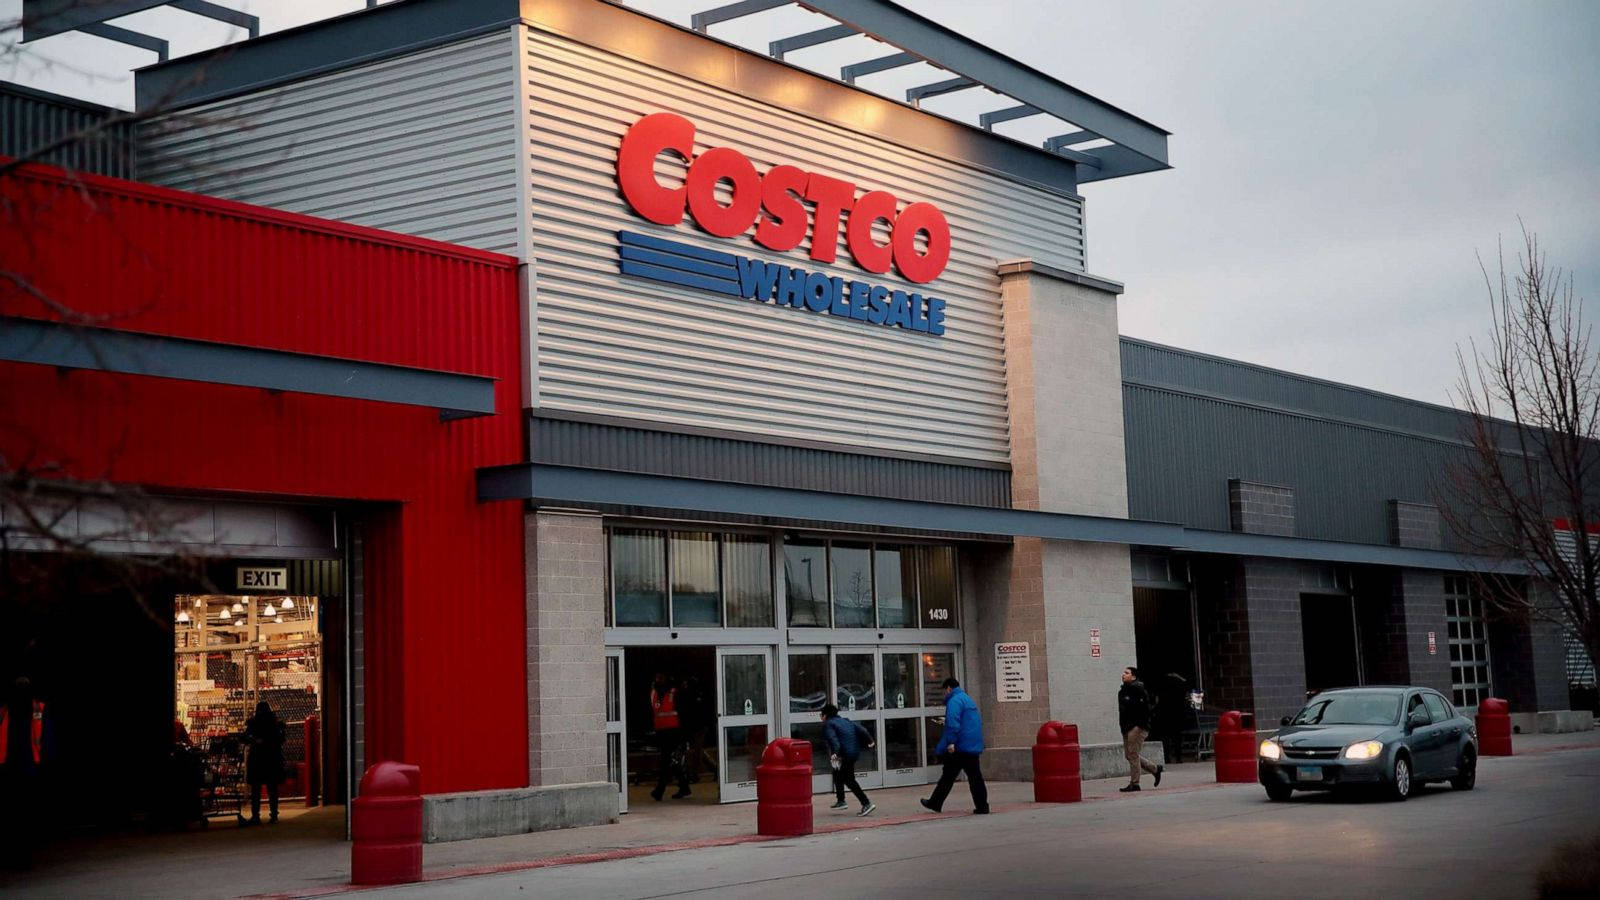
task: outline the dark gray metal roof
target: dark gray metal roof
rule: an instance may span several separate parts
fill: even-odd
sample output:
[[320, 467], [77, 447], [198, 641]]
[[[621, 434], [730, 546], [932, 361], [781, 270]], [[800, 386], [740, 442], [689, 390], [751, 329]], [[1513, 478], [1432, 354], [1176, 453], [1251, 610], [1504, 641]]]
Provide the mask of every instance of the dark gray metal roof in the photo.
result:
[[132, 123], [117, 120], [117, 110], [0, 81], [0, 155], [62, 167], [70, 170], [123, 178], [134, 178], [134, 136]]

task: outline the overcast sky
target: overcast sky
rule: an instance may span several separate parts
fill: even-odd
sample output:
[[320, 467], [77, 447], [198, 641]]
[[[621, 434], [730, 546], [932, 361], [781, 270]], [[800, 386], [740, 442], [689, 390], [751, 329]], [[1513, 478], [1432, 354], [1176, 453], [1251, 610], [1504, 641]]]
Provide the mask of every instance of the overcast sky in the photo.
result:
[[[1090, 272], [1126, 282], [1120, 322], [1129, 335], [1436, 402], [1446, 402], [1455, 377], [1454, 347], [1487, 328], [1486, 296], [1475, 253], [1494, 266], [1497, 239], [1515, 249], [1520, 218], [1541, 237], [1551, 261], [1573, 270], [1579, 295], [1600, 297], [1600, 2], [1228, 2], [1033, 0], [902, 0], [905, 6], [1169, 130], [1172, 170], [1085, 185]], [[70, 34], [7, 53], [0, 77], [122, 106], [132, 103], [128, 69], [151, 62], [150, 53]], [[154, 10], [117, 21], [173, 39], [175, 55], [213, 45], [231, 32], [170, 10]], [[358, 0], [225, 0], [262, 17], [267, 31], [364, 5]], [[812, 15], [792, 9], [713, 29], [715, 35], [743, 43], [768, 40], [774, 27], [808, 30]], [[856, 38], [793, 56], [793, 62], [827, 69], [883, 52]], [[929, 101], [929, 108], [970, 119], [998, 104], [975, 91]], [[630, 4], [686, 25], [689, 13], [720, 1], [637, 0]], [[998, 130], [1036, 141], [1050, 129], [1023, 119]], [[14, 19], [21, 0], [0, 0], [0, 21]], [[887, 88], [920, 74], [906, 71], [879, 76]]]

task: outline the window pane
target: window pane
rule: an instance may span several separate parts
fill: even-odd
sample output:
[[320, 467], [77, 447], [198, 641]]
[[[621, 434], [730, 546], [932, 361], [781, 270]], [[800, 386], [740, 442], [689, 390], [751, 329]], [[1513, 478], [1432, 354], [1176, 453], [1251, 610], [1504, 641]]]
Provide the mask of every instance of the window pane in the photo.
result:
[[914, 708], [920, 706], [917, 687], [916, 655], [911, 653], [885, 653], [882, 657], [882, 682], [885, 708], [893, 709], [904, 708]]
[[914, 548], [917, 564], [919, 597], [923, 627], [936, 628], [954, 628], [958, 626], [956, 611], [956, 581], [954, 548], [950, 546], [920, 546]]
[[945, 704], [944, 691], [942, 684], [945, 679], [954, 675], [954, 653], [922, 653], [922, 666], [923, 702], [925, 706], [937, 706], [941, 707]]
[[[863, 744], [859, 749], [860, 750], [855, 769], [859, 776], [878, 771], [879, 767], [878, 759], [879, 753], [877, 748], [868, 747]], [[872, 740], [877, 741], [877, 721], [872, 719], [867, 719], [859, 723], [874, 736]]]
[[818, 712], [827, 701], [828, 684], [827, 679], [828, 658], [826, 654], [790, 654], [789, 659], [789, 708], [791, 712]]
[[718, 558], [717, 535], [710, 532], [672, 532], [669, 556], [671, 572], [672, 623], [673, 627], [713, 627], [721, 624], [718, 578]]
[[607, 722], [620, 722], [622, 713], [620, 667], [622, 661], [620, 657], [607, 655], [606, 690]]
[[825, 743], [823, 723], [814, 719], [791, 723], [791, 738], [809, 741], [812, 745], [813, 775], [828, 774], [831, 769], [828, 751]]
[[915, 577], [914, 559], [908, 548], [892, 547], [878, 547], [874, 554], [874, 569], [879, 628], [905, 628], [916, 627], [914, 595]]
[[784, 567], [789, 626], [831, 627], [828, 606], [826, 549], [822, 542], [809, 540], [787, 540], [784, 549]]
[[945, 751], [943, 747], [937, 745], [943, 733], [946, 718], [942, 715], [925, 717], [925, 728], [926, 765], [937, 765], [939, 756]]
[[775, 626], [771, 563], [771, 540], [764, 536], [729, 534], [723, 538], [724, 558], [723, 582], [727, 607], [727, 626], [732, 627], [771, 627]]
[[837, 680], [836, 704], [843, 711], [876, 709], [876, 694], [873, 669], [873, 656], [869, 654], [840, 654], [836, 656]]
[[766, 688], [766, 659], [764, 655], [754, 654], [727, 655], [723, 660], [724, 688], [725, 707], [723, 712], [727, 715], [759, 715], [767, 713]]
[[870, 549], [867, 545], [834, 542], [830, 550], [835, 627], [874, 627], [871, 561]]
[[665, 539], [663, 532], [632, 529], [614, 529], [611, 534], [611, 575], [615, 607], [615, 619], [618, 626], [666, 625]]
[[897, 719], [885, 719], [884, 724], [885, 769], [891, 770], [917, 767], [921, 765], [921, 757], [917, 733], [920, 717]]
[[735, 784], [755, 781], [755, 768], [767, 743], [767, 725], [754, 725], [723, 728], [723, 734], [725, 743], [726, 771], [723, 775], [724, 783]]

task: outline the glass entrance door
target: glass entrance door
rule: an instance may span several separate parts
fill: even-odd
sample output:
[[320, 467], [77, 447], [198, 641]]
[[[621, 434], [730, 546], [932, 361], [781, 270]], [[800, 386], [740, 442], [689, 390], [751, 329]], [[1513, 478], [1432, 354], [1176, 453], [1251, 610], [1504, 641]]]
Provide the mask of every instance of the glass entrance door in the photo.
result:
[[723, 803], [755, 799], [756, 794], [755, 769], [772, 734], [774, 707], [772, 695], [772, 647], [718, 647], [717, 652], [717, 673], [720, 798]]
[[836, 649], [833, 653], [835, 676], [834, 702], [842, 715], [859, 724], [873, 736], [874, 747], [862, 746], [855, 767], [857, 780], [863, 788], [882, 787], [883, 781], [879, 759], [882, 742], [880, 723], [881, 694], [877, 682], [877, 654], [873, 648]]
[[625, 683], [623, 648], [606, 648], [606, 722], [605, 729], [608, 778], [619, 788], [619, 812], [624, 813], [628, 812], [628, 790], [626, 712], [623, 700], [623, 691]]

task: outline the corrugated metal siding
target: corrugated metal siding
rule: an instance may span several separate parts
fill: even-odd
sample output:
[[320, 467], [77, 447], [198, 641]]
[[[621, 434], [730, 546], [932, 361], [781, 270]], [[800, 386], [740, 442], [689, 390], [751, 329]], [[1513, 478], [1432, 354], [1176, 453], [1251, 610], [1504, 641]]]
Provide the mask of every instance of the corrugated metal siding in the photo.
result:
[[73, 170], [124, 178], [134, 178], [132, 126], [127, 123], [100, 127], [116, 110], [50, 96], [9, 85], [0, 85], [0, 156], [27, 157], [54, 141], [76, 134], [84, 135], [68, 144], [31, 160]]
[[1353, 420], [1456, 440], [1461, 434], [1461, 415], [1447, 408], [1254, 365], [1132, 339], [1121, 338], [1122, 376], [1128, 382], [1174, 387], [1318, 415]]
[[[1023, 256], [1060, 268], [1084, 269], [1082, 202], [758, 103], [715, 87], [530, 29], [527, 48], [532, 108], [533, 258], [538, 261], [539, 405], [543, 407], [815, 441], [1002, 462], [1009, 456], [1002, 314], [995, 263]], [[861, 189], [887, 189], [903, 201], [930, 200], [942, 209], [952, 225], [953, 251], [949, 268], [929, 289], [949, 302], [946, 337], [920, 336], [624, 277], [618, 271], [615, 232], [626, 229], [852, 278], [860, 276], [841, 245], [838, 267], [818, 267], [802, 249], [776, 254], [743, 237], [723, 241], [689, 226], [662, 229], [631, 213], [615, 187], [615, 155], [623, 132], [645, 113], [676, 111], [696, 123], [698, 148], [729, 145], [748, 155], [761, 172], [781, 162], [851, 180]], [[669, 170], [667, 160], [658, 161], [664, 179], [682, 178]]]
[[[495, 377], [498, 414], [443, 423], [433, 409], [192, 382], [0, 363], [0, 456], [42, 464], [59, 460], [64, 476], [110, 480], [193, 494], [372, 502], [386, 511], [367, 536], [366, 549], [380, 571], [366, 573], [370, 641], [365, 663], [369, 758], [410, 759], [427, 769], [429, 792], [519, 787], [527, 784], [522, 507], [476, 501], [476, 469], [516, 462], [524, 457], [516, 262], [511, 258], [153, 187], [86, 177], [71, 179], [24, 171], [0, 181], [0, 200], [23, 213], [0, 218], [0, 242], [10, 267], [54, 299], [92, 318], [102, 316], [125, 329]], [[46, 316], [30, 298], [0, 283], [0, 310], [19, 315]]]
[[519, 249], [519, 207], [513, 33], [509, 30], [194, 108], [141, 129], [141, 176], [146, 180], [192, 191], [513, 254]]
[[593, 423], [536, 418], [531, 429], [533, 463], [627, 471], [879, 497], [1004, 508], [1010, 506], [1010, 471], [903, 459]]
[[1230, 530], [1227, 481], [1233, 477], [1294, 488], [1297, 537], [1388, 544], [1387, 505], [1390, 498], [1435, 504], [1447, 465], [1461, 458], [1465, 448], [1445, 437], [1433, 438], [1396, 429], [1336, 420], [1316, 414], [1273, 410], [1237, 401], [1127, 383], [1123, 390], [1130, 518], [1173, 522], [1214, 530]]

